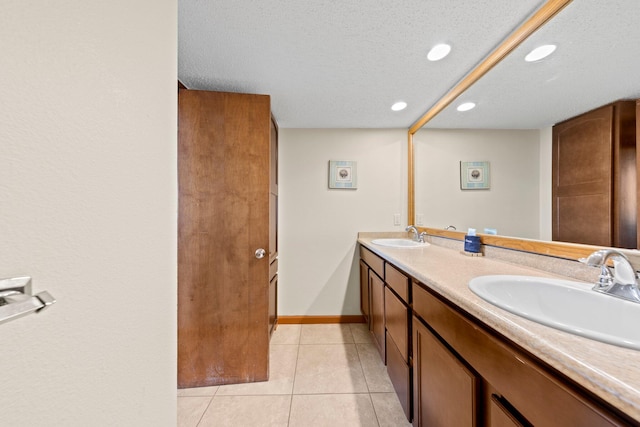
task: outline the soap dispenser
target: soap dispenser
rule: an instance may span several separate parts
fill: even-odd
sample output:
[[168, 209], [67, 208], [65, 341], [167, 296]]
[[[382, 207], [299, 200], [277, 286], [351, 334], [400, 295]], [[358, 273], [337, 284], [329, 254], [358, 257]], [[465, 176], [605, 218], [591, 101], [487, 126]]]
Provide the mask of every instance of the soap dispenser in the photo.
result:
[[476, 235], [476, 230], [472, 228], [469, 228], [467, 233], [464, 238], [464, 251], [470, 253], [480, 253], [480, 237]]

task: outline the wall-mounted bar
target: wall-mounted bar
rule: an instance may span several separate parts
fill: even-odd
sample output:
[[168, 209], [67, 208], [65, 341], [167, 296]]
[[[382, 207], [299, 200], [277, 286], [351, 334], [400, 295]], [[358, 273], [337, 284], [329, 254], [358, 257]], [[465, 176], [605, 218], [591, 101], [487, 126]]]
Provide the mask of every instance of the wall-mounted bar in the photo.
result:
[[8, 322], [35, 312], [39, 312], [56, 302], [55, 298], [52, 295], [45, 291], [32, 295], [31, 277], [16, 277], [18, 278], [0, 279], [0, 324]]

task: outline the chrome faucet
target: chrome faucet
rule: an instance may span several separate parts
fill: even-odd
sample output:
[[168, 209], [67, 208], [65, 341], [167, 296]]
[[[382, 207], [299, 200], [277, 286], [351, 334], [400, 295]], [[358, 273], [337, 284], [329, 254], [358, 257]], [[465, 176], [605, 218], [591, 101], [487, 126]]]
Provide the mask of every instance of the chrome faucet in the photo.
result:
[[419, 233], [416, 227], [412, 225], [410, 225], [406, 227], [405, 231], [414, 233], [412, 234], [412, 240], [422, 243], [424, 243], [425, 242], [424, 237], [425, 237], [427, 233], [425, 232]]
[[[593, 290], [635, 302], [640, 304], [640, 290], [638, 286], [638, 275], [627, 257], [620, 251], [613, 249], [603, 249], [592, 253], [589, 257], [578, 260], [590, 266], [601, 267], [601, 271], [598, 281], [593, 288]], [[612, 260], [614, 265], [613, 270], [607, 264], [608, 259]]]

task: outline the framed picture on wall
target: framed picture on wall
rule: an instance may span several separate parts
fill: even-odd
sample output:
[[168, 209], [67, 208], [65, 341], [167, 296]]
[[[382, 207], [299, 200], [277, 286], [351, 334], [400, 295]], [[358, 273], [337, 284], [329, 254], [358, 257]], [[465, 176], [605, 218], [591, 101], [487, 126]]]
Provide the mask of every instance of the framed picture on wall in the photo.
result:
[[464, 162], [460, 161], [460, 185], [462, 190], [467, 190], [490, 189], [490, 180], [489, 161], [482, 161]]
[[334, 189], [357, 189], [357, 162], [353, 161], [329, 161], [329, 188]]

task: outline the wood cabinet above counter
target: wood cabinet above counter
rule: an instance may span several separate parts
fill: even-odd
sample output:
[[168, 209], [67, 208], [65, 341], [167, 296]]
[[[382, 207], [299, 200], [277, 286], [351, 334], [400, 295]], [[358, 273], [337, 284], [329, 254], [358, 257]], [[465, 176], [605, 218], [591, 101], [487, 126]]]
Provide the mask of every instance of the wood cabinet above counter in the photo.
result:
[[[478, 297], [469, 290], [468, 283], [474, 277], [493, 274], [504, 274], [549, 277], [557, 277], [545, 271], [521, 266], [485, 257], [467, 257], [454, 250], [433, 244], [425, 248], [400, 249], [379, 246], [371, 243], [374, 238], [385, 237], [380, 234], [362, 233], [357, 241], [374, 254], [395, 267], [432, 295], [445, 302], [447, 306], [481, 328], [491, 337], [495, 337], [517, 353], [525, 355], [546, 373], [551, 372], [553, 379], [593, 407], [595, 412], [611, 416], [614, 425], [640, 425], [640, 352], [595, 341], [570, 334], [532, 322], [494, 306]], [[500, 394], [487, 392], [493, 385], [490, 381], [481, 387], [483, 393], [488, 393], [485, 400], [487, 413], [501, 410], [509, 402], [503, 402]], [[416, 365], [416, 339], [414, 334], [413, 353], [414, 384]], [[423, 320], [415, 317], [416, 294], [413, 294], [414, 322]], [[428, 339], [423, 330], [414, 328], [420, 335]], [[477, 374], [480, 368], [470, 368]]]

